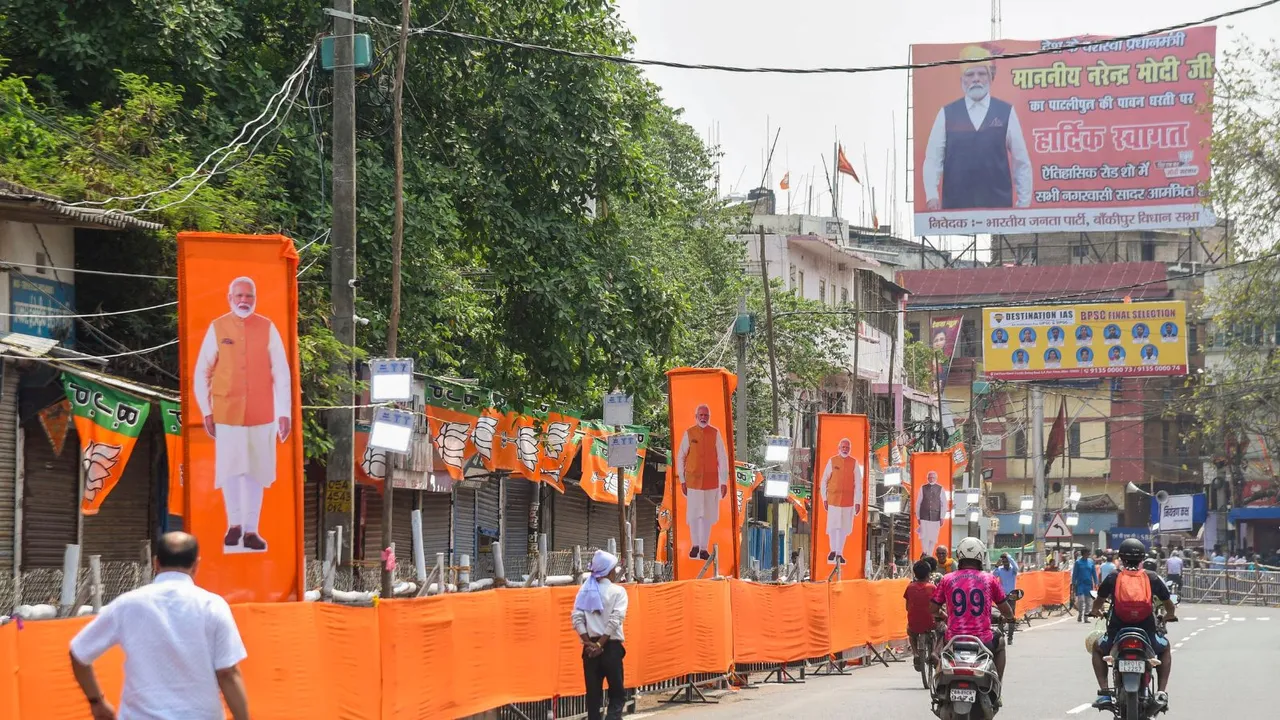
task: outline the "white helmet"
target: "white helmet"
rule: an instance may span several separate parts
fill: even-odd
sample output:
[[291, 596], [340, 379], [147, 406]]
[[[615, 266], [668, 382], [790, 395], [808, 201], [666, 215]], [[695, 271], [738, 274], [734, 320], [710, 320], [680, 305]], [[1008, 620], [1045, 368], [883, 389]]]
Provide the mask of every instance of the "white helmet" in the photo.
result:
[[988, 552], [984, 543], [978, 538], [971, 537], [963, 539], [956, 547], [955, 554], [957, 561], [966, 560], [977, 560], [985, 564]]

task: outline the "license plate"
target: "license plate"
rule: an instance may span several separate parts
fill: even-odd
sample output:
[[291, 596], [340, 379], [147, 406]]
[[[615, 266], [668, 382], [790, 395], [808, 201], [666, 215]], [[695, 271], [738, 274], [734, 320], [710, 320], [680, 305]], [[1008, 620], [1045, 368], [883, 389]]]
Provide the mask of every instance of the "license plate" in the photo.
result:
[[1136, 673], [1140, 674], [1145, 672], [1146, 666], [1145, 661], [1135, 660], [1120, 660], [1118, 663], [1118, 671], [1121, 673]]
[[974, 689], [962, 689], [954, 688], [950, 690], [950, 700], [953, 702], [959, 702], [976, 703], [977, 697], [977, 691]]

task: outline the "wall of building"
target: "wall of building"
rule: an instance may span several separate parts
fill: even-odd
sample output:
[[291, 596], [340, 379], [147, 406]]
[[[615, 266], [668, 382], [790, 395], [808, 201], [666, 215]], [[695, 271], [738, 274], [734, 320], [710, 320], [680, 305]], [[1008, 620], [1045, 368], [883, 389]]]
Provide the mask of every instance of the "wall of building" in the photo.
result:
[[993, 265], [1003, 263], [1049, 265], [1087, 264], [1151, 261], [1167, 263], [1203, 263], [1220, 262], [1225, 254], [1227, 239], [1225, 226], [1177, 231], [1147, 231], [1047, 233], [993, 236], [991, 258]]
[[[67, 268], [75, 266], [74, 229], [67, 226], [0, 221], [0, 261]], [[67, 314], [53, 309], [54, 301], [33, 288], [38, 287], [51, 295], [59, 296], [58, 284], [68, 286], [73, 300], [75, 279], [74, 273], [30, 268], [19, 268], [3, 272], [4, 277], [0, 278], [0, 308], [9, 313], [32, 313]], [[70, 320], [51, 320], [40, 323], [37, 318], [13, 318], [6, 316], [0, 318], [0, 328], [51, 337], [55, 326], [70, 327]], [[49, 332], [33, 332], [34, 328], [49, 327]], [[49, 309], [41, 310], [30, 307], [33, 303]], [[12, 305], [15, 299], [20, 301], [19, 306]]]

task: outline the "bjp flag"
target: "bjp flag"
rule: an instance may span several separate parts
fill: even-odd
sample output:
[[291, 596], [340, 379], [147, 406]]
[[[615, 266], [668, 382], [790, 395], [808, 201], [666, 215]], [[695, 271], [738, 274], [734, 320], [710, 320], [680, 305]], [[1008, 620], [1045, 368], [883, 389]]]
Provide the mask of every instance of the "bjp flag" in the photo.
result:
[[917, 452], [910, 456], [912, 482], [910, 557], [913, 562], [925, 555], [932, 555], [940, 545], [950, 548], [952, 525], [952, 454], [948, 452]]
[[168, 478], [168, 515], [184, 516], [183, 466], [182, 457], [182, 425], [180, 404], [162, 400], [160, 404], [161, 414], [166, 446]]
[[425, 395], [429, 430], [436, 453], [448, 474], [455, 481], [461, 480], [478, 469], [482, 475], [485, 469], [474, 441], [474, 436], [481, 414], [490, 404], [491, 392], [436, 378], [429, 378], [426, 384]]
[[560, 411], [548, 410], [541, 418], [541, 429], [536, 468], [537, 480], [548, 484], [560, 492], [564, 492], [563, 478], [581, 447], [581, 440], [577, 432], [580, 422], [579, 418]]
[[[608, 426], [592, 422], [583, 422], [580, 427], [584, 431], [579, 433], [582, 441], [581, 487], [593, 501], [617, 504], [617, 481], [618, 469], [608, 466], [608, 435], [613, 434]], [[642, 489], [643, 468], [648, 446], [649, 434], [648, 428], [643, 426], [626, 426], [621, 432], [638, 435], [637, 461], [634, 465], [623, 469], [625, 503], [629, 505]]]
[[864, 577], [867, 527], [867, 507], [870, 452], [869, 424], [866, 415], [820, 413], [817, 418], [817, 434], [811, 515], [812, 561], [815, 579], [824, 579], [839, 565], [841, 579], [860, 579]]
[[201, 565], [195, 582], [232, 602], [301, 601], [305, 587], [303, 539], [303, 439], [298, 357], [297, 254], [291, 239], [277, 235], [252, 236], [211, 233], [178, 233], [179, 326], [182, 384], [185, 524], [201, 545]]
[[720, 573], [734, 576], [738, 574], [737, 504], [731, 494], [734, 484], [732, 394], [738, 378], [722, 369], [678, 368], [668, 371], [670, 436], [675, 444], [674, 462], [676, 489], [673, 506], [674, 550], [674, 578], [679, 580], [696, 578], [713, 550], [718, 552]]
[[737, 510], [737, 525], [739, 533], [748, 516], [747, 502], [752, 496], [757, 487], [763, 483], [763, 474], [752, 465], [742, 462], [735, 463]]
[[81, 465], [84, 470], [84, 485], [80, 510], [83, 515], [96, 515], [106, 497], [120, 480], [151, 409], [149, 401], [69, 373], [62, 373], [62, 379], [65, 393], [72, 409], [73, 421], [80, 439], [81, 451]]

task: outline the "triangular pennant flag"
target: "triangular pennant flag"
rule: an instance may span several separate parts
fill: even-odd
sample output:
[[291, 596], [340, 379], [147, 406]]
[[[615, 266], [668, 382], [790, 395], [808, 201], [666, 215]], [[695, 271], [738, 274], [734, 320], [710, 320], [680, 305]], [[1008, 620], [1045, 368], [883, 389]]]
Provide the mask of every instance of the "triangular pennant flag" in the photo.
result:
[[837, 170], [841, 173], [851, 176], [855, 182], [861, 182], [852, 165], [845, 154], [842, 146], [838, 146], [838, 151]]
[[84, 472], [84, 487], [80, 511], [85, 515], [95, 515], [108, 495], [121, 478], [150, 410], [149, 402], [113, 388], [93, 382], [69, 373], [62, 373], [64, 390], [70, 403], [81, 446], [81, 462]]

